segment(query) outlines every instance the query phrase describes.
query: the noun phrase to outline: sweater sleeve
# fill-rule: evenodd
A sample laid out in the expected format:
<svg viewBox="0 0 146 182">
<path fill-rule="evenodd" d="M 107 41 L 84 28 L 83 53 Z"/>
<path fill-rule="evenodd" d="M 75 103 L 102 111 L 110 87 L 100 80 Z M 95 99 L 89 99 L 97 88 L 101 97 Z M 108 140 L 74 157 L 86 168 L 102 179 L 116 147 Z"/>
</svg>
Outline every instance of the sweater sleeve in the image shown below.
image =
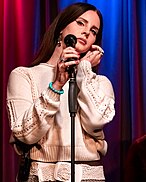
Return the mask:
<svg viewBox="0 0 146 182">
<path fill-rule="evenodd" d="M 103 129 L 104 125 L 112 120 L 115 114 L 114 104 L 115 102 L 114 97 L 114 93 L 112 85 L 108 78 L 104 76 L 98 75 L 93 72 L 92 71 L 91 65 L 90 61 L 82 60 L 78 66 L 77 77 L 76 77 L 78 88 L 79 86 L 78 102 L 80 107 L 81 123 L 86 132 L 93 136 L 98 136 L 99 131 Z"/>
<path fill-rule="evenodd" d="M 29 73 L 24 71 L 24 69 L 16 68 L 11 73 L 9 77 L 7 88 L 7 110 L 10 123 L 12 132 L 13 132 L 13 135 L 21 141 L 25 143 L 30 144 L 38 142 L 46 133 L 49 129 L 54 120 L 54 116 L 58 110 L 60 102 L 60 99 L 59 94 L 57 94 L 53 92 L 49 89 L 47 88 L 42 92 L 40 96 L 39 96 L 34 100 L 33 96 L 37 97 L 37 91 L 34 85 L 33 79 Z"/>
</svg>

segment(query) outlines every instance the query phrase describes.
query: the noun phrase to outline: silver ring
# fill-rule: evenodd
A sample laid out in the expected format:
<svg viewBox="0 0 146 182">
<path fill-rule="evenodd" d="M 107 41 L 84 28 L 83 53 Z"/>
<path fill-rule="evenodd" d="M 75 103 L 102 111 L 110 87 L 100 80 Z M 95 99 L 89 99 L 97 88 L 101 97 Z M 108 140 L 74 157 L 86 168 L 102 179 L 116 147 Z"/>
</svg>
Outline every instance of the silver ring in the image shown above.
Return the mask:
<svg viewBox="0 0 146 182">
<path fill-rule="evenodd" d="M 60 62 L 65 62 L 66 61 L 62 56 L 60 59 Z"/>
<path fill-rule="evenodd" d="M 86 57 L 89 58 L 93 55 L 93 52 L 91 53 Z"/>
</svg>

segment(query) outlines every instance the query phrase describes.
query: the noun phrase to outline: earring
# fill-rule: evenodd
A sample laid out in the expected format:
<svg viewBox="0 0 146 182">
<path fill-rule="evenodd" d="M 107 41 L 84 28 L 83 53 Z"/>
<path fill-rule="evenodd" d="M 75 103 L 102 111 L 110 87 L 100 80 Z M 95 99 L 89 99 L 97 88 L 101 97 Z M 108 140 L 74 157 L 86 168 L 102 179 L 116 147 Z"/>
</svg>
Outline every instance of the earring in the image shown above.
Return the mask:
<svg viewBox="0 0 146 182">
<path fill-rule="evenodd" d="M 57 43 L 58 47 L 62 46 L 61 45 L 61 36 L 59 36 Z"/>
</svg>

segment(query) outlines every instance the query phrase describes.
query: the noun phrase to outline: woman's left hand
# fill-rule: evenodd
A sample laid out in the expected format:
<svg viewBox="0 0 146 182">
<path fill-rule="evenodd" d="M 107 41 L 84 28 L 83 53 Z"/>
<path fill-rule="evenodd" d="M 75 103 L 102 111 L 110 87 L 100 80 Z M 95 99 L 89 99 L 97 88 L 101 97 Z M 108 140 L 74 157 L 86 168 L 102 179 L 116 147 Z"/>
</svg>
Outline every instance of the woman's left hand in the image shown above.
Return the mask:
<svg viewBox="0 0 146 182">
<path fill-rule="evenodd" d="M 91 48 L 87 53 L 81 60 L 82 62 L 82 60 L 86 60 L 90 62 L 92 66 L 93 67 L 99 64 L 104 53 L 103 49 L 99 46 L 95 45 L 92 45 Z"/>
</svg>

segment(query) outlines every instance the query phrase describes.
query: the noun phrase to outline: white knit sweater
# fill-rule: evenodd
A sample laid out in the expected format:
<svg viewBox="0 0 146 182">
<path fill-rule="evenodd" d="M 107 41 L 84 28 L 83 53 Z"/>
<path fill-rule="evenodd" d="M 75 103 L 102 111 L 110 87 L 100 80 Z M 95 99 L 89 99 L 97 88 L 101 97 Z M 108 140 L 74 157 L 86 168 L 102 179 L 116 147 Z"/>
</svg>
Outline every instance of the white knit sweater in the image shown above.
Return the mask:
<svg viewBox="0 0 146 182">
<path fill-rule="evenodd" d="M 30 68 L 23 67 L 19 67 L 13 70 L 10 75 L 7 90 L 7 103 L 8 113 L 10 121 L 11 129 L 15 137 L 28 144 L 36 143 L 40 144 L 41 148 L 33 147 L 31 151 L 31 158 L 35 160 L 47 162 L 60 161 L 70 161 L 71 143 L 71 120 L 68 107 L 68 94 L 69 82 L 67 82 L 63 88 L 64 90 L 64 94 L 60 95 L 51 91 L 48 87 L 49 82 L 54 81 L 56 73 L 56 67 L 53 66 L 46 63 L 42 63 L 38 65 Z M 76 79 L 79 91 L 77 99 L 78 103 L 78 108 L 75 120 L 75 160 L 84 161 L 98 160 L 100 157 L 99 152 L 104 155 L 107 150 L 107 145 L 104 139 L 103 127 L 107 123 L 112 120 L 115 114 L 114 105 L 114 94 L 112 86 L 109 80 L 105 76 L 97 75 L 92 72 L 90 62 L 86 61 L 81 61 L 77 68 L 77 72 Z"/>
</svg>

